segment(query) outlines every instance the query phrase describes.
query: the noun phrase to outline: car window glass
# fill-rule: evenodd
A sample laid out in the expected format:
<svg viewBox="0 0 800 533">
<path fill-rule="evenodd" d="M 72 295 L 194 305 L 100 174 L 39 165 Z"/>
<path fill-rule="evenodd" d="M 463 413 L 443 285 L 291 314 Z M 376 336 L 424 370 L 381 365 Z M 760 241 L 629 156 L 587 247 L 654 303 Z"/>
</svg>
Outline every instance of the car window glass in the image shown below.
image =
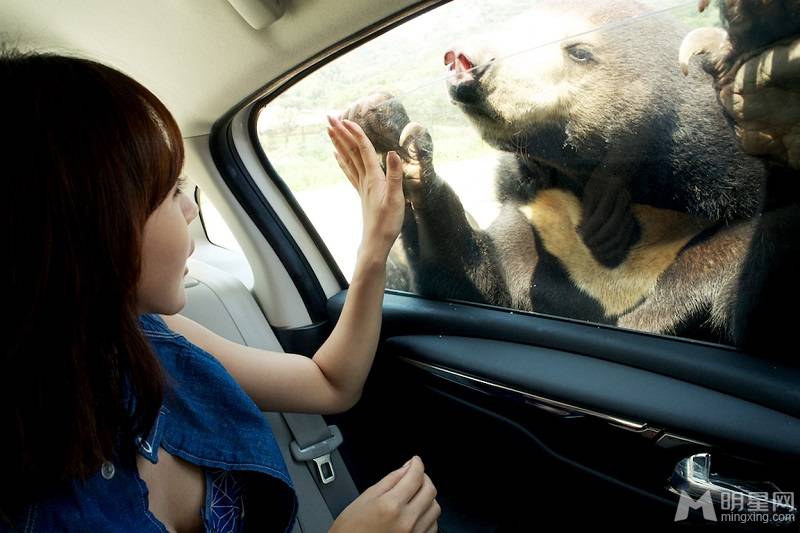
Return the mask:
<svg viewBox="0 0 800 533">
<path fill-rule="evenodd" d="M 198 188 L 196 192 L 197 202 L 203 225 L 207 236 L 210 242 L 215 245 L 238 253 L 244 256 L 244 254 L 238 242 L 222 216 L 211 201 L 207 194 L 205 194 Z"/>
<path fill-rule="evenodd" d="M 791 37 L 798 34 L 774 5 L 754 15 L 744 2 L 727 2 L 729 13 L 701 2 L 660 0 L 643 1 L 455 0 L 412 19 L 319 68 L 272 99 L 258 112 L 257 133 L 264 153 L 314 225 L 348 280 L 352 274 L 361 232 L 359 198 L 336 164 L 324 116 L 346 112 L 363 126 L 379 150 L 400 149 L 406 164 L 407 225 L 391 252 L 386 287 L 438 299 L 476 302 L 654 333 L 736 345 L 741 338 L 743 301 L 758 299 L 760 286 L 741 281 L 765 277 L 764 266 L 781 259 L 767 254 L 756 267 L 750 257 L 755 242 L 783 239 L 779 231 L 761 235 L 761 213 L 778 226 L 798 213 L 791 179 L 776 180 L 786 191 L 768 187 L 772 163 L 793 176 L 799 166 L 784 119 L 769 114 L 781 100 L 797 101 L 797 90 L 772 80 L 796 80 L 798 69 Z"/>
</svg>

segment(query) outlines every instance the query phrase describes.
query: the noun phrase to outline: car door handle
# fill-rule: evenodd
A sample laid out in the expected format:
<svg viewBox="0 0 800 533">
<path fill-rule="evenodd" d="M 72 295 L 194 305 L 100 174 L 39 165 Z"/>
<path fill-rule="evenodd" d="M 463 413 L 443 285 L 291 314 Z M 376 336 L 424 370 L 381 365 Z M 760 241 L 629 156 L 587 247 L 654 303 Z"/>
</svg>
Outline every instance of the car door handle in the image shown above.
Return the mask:
<svg viewBox="0 0 800 533">
<path fill-rule="evenodd" d="M 723 476 L 711 471 L 711 453 L 699 453 L 683 459 L 677 463 L 670 479 L 668 490 L 679 495 L 685 495 L 697 500 L 707 492 L 715 503 L 719 504 L 725 499 L 729 502 L 734 501 L 748 509 L 754 506 L 773 509 L 775 513 L 797 514 L 798 510 L 793 499 L 784 500 L 776 497 L 776 493 L 781 493 L 780 489 L 772 482 L 764 481 L 747 481 Z"/>
</svg>

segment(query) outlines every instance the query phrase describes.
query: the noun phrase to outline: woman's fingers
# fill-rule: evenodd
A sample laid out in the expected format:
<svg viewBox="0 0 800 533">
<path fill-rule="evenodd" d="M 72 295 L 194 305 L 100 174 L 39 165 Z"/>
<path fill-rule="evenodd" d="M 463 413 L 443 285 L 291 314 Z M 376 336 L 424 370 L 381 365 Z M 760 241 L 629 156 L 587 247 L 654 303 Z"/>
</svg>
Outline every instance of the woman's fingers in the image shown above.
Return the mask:
<svg viewBox="0 0 800 533">
<path fill-rule="evenodd" d="M 341 127 L 337 130 L 335 126 L 327 128 L 329 135 L 342 161 L 346 167 L 352 169 L 354 178 L 359 182 L 364 172 L 359 156 L 355 154 L 342 136 Z"/>
<path fill-rule="evenodd" d="M 353 169 L 349 167 L 347 163 L 344 162 L 337 152 L 332 152 L 340 168 L 351 183 L 358 190 L 358 186 L 357 177 L 353 173 Z"/>
<path fill-rule="evenodd" d="M 346 131 L 341 124 L 336 122 L 329 115 L 328 119 L 330 124 L 328 128 L 328 134 L 340 157 L 347 167 L 354 169 L 356 178 L 360 177 L 361 166 L 358 155 L 354 153 L 350 144 L 345 136 Z"/>
<path fill-rule="evenodd" d="M 331 137 L 335 144 L 339 153 L 344 159 L 349 160 L 358 172 L 359 180 L 366 174 L 366 167 L 361 156 L 361 148 L 350 132 L 344 127 L 343 123 L 332 118 L 333 117 L 327 117 L 333 129 Z"/>
<path fill-rule="evenodd" d="M 387 493 L 392 498 L 404 504 L 410 501 L 414 495 L 418 492 L 424 481 L 424 466 L 418 456 L 413 456 L 411 463 L 404 475 Z"/>
<path fill-rule="evenodd" d="M 405 464 L 404 466 L 397 469 L 388 474 L 377 483 L 367 488 L 363 493 L 374 492 L 376 497 L 383 495 L 395 486 L 400 479 L 405 475 L 407 468 Z"/>
<path fill-rule="evenodd" d="M 379 169 L 377 152 L 376 154 L 374 147 L 369 139 L 358 124 L 348 120 L 342 122 L 347 129 L 352 135 L 357 144 L 364 168 L 369 169 Z"/>
<path fill-rule="evenodd" d="M 413 530 L 415 532 L 423 533 L 434 532 L 438 530 L 438 525 L 437 521 L 441 514 L 441 508 L 437 501 L 434 499 L 423 514 L 416 523 Z"/>
<path fill-rule="evenodd" d="M 353 163 L 352 158 L 348 157 L 346 149 L 341 144 L 341 142 L 335 139 L 331 128 L 329 128 L 329 134 L 336 149 L 334 156 L 336 160 L 343 172 L 354 187 L 359 190 L 360 175 L 358 170 Z"/>
<path fill-rule="evenodd" d="M 408 506 L 410 511 L 416 516 L 424 517 L 427 512 L 431 511 L 431 507 L 438 492 L 427 474 L 423 474 L 423 484 L 409 502 Z M 420 524 L 423 525 L 422 531 L 426 530 L 429 523 L 423 522 Z"/>
</svg>

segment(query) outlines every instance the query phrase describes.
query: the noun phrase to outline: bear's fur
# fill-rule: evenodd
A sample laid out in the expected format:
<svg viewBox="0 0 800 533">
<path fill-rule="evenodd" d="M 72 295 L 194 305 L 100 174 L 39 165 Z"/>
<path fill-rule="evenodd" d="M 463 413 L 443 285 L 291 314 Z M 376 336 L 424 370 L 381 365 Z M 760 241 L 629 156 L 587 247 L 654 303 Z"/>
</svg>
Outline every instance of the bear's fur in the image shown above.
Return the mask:
<svg viewBox="0 0 800 533">
<path fill-rule="evenodd" d="M 506 38 L 502 49 L 492 45 L 460 47 L 476 65 L 489 64 L 478 80 L 449 84 L 450 95 L 489 144 L 512 155 L 519 169 L 531 183 L 525 188 L 564 187 L 583 197 L 586 186 L 595 180 L 603 192 L 622 183 L 628 186 L 633 202 L 685 212 L 715 221 L 729 221 L 751 216 L 758 211 L 764 173 L 762 161 L 742 156 L 724 118 L 706 74 L 696 70 L 684 79 L 676 65 L 677 50 L 688 29 L 665 15 L 631 20 L 648 12 L 636 2 L 619 0 L 598 2 L 540 2 L 532 12 L 517 19 L 518 31 L 537 36 L 535 41 L 566 40 L 495 62 L 523 45 Z M 570 59 L 569 47 L 578 46 L 591 57 L 583 64 Z M 499 188 L 504 196 L 511 190 L 501 181 L 518 178 L 499 174 Z M 571 38 L 567 35 L 609 25 L 606 29 Z"/>
<path fill-rule="evenodd" d="M 459 199 L 433 169 L 433 142 L 425 129 L 409 120 L 400 104 L 389 95 L 373 95 L 352 106 L 344 115 L 360 124 L 380 150 L 397 149 L 404 161 L 404 188 L 409 201 L 401 237 L 404 254 L 393 253 L 396 264 L 408 265 L 410 289 L 428 297 L 467 300 L 644 330 L 736 342 L 746 326 L 739 292 L 743 265 L 754 246 L 755 221 L 768 216 L 778 227 L 787 214 L 759 214 L 796 198 L 789 193 L 765 197 L 767 172 L 764 162 L 742 153 L 721 111 L 707 74 L 697 67 L 683 78 L 677 63 L 678 48 L 687 29 L 666 16 L 635 18 L 647 12 L 635 1 L 615 0 L 606 2 L 543 2 L 516 20 L 517 30 L 504 30 L 504 47 L 461 45 L 445 53 L 455 72 L 447 84 L 452 98 L 488 143 L 505 153 L 498 167 L 496 195 L 502 206 L 497 219 L 484 231 L 469 223 Z M 523 53 L 528 35 L 552 44 Z M 605 25 L 603 31 L 586 32 Z"/>
</svg>

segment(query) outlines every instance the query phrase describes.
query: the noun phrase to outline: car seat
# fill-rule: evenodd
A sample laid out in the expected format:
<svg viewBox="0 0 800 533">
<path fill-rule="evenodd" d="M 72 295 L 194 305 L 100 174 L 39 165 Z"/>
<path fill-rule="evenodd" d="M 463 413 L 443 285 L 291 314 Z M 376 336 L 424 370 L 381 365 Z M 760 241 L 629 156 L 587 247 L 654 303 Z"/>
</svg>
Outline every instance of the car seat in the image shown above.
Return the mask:
<svg viewBox="0 0 800 533">
<path fill-rule="evenodd" d="M 340 511 L 358 496 L 358 491 L 336 446 L 342 441 L 337 426 L 328 426 L 319 414 L 263 412 L 272 427 L 295 486 L 299 502 L 298 516 L 291 533 L 311 533 L 326 532 Z M 191 257 L 188 262 L 189 272 L 185 279 L 187 302 L 181 313 L 227 339 L 249 346 L 279 352 L 283 350 L 264 315 L 251 294 L 237 277 Z"/>
</svg>

